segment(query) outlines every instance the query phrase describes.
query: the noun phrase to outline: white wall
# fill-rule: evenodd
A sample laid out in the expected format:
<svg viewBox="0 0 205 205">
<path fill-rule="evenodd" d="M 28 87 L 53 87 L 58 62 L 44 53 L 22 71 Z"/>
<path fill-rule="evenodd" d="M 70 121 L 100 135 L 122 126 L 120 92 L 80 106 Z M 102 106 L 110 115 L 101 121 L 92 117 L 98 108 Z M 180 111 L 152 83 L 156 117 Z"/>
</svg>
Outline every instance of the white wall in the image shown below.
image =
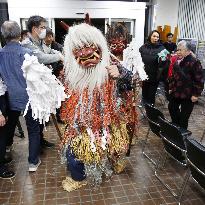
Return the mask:
<svg viewBox="0 0 205 205">
<path fill-rule="evenodd" d="M 178 8 L 179 0 L 155 0 L 154 3 L 155 12 L 156 16 L 152 18 L 154 18 L 153 30 L 154 29 L 158 28 L 156 27 L 159 26 L 170 25 L 173 33 L 174 31 L 174 27 L 178 26 L 177 25 L 178 17 Z"/>
<path fill-rule="evenodd" d="M 133 19 L 136 21 L 135 26 L 135 34 L 140 43 L 143 44 L 144 38 L 144 32 L 145 10 L 145 3 L 129 2 L 102 1 L 80 1 L 58 0 L 8 0 L 8 4 L 9 16 L 11 20 L 16 20 L 20 25 L 20 18 L 28 18 L 33 15 L 40 15 L 46 18 L 84 18 L 84 14 L 75 14 L 78 13 L 89 13 L 91 18 L 120 18 Z"/>
</svg>

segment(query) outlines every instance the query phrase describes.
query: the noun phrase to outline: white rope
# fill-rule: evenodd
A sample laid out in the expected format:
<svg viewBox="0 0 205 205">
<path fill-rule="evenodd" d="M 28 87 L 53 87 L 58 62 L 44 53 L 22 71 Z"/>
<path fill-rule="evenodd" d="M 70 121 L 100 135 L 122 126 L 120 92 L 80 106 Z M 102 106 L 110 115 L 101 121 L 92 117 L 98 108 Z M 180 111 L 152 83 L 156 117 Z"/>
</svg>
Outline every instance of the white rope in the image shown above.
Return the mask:
<svg viewBox="0 0 205 205">
<path fill-rule="evenodd" d="M 31 56 L 27 54 L 24 55 L 25 59 L 23 63 L 22 68 L 27 85 L 27 90 L 26 88 L 29 98 L 29 100 L 26 106 L 26 108 L 24 112 L 24 116 L 25 116 L 28 110 L 29 106 L 30 106 L 32 110 L 32 114 L 33 118 L 39 120 L 39 122 L 44 124 L 49 121 L 49 117 L 51 113 L 56 113 L 56 108 L 60 108 L 61 104 L 61 101 L 64 101 L 66 97 L 64 90 L 64 88 L 60 81 L 53 75 L 52 76 L 52 71 L 46 66 L 42 64 L 39 63 L 36 56 Z"/>
<path fill-rule="evenodd" d="M 136 39 L 134 37 L 132 41 L 126 49 L 124 49 L 123 54 L 123 60 L 122 65 L 127 69 L 133 72 L 134 75 L 139 75 L 139 77 L 142 81 L 148 79 L 148 77 L 144 69 L 144 63 L 142 61 L 141 55 L 139 51 L 139 46 Z"/>
</svg>

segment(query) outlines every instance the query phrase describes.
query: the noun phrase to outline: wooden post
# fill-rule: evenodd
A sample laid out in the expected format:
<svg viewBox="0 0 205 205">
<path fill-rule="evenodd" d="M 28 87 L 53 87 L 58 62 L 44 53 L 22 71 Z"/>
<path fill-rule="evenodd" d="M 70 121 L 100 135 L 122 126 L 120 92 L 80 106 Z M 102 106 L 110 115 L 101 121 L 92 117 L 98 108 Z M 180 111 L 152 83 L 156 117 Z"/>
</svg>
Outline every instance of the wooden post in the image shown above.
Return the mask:
<svg viewBox="0 0 205 205">
<path fill-rule="evenodd" d="M 58 125 L 55 115 L 52 113 L 51 116 L 55 127 L 59 138 L 62 142 L 62 136 L 59 128 Z"/>
</svg>

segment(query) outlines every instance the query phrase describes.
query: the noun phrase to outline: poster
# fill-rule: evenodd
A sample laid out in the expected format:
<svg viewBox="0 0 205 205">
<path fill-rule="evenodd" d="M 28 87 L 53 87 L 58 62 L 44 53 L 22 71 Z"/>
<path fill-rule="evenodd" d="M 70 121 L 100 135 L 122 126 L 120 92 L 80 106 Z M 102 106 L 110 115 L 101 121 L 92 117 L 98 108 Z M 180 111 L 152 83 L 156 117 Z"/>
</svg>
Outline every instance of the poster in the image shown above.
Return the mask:
<svg viewBox="0 0 205 205">
<path fill-rule="evenodd" d="M 195 38 L 179 38 L 177 42 L 179 42 L 183 40 L 190 42 L 191 42 L 192 46 L 192 49 L 193 53 L 197 54 L 198 42 L 199 41 Z"/>
<path fill-rule="evenodd" d="M 202 65 L 203 69 L 205 69 L 205 41 L 200 41 L 198 42 L 197 57 L 200 61 Z"/>
</svg>

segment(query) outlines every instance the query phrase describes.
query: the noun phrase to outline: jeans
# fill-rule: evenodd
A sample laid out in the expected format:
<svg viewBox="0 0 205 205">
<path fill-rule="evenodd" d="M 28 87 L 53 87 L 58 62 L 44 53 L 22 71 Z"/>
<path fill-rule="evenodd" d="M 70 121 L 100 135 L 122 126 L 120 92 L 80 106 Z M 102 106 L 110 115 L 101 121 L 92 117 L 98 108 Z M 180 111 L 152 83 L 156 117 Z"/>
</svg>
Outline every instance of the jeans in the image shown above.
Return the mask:
<svg viewBox="0 0 205 205">
<path fill-rule="evenodd" d="M 32 111 L 33 110 L 29 109 L 25 117 L 28 132 L 29 146 L 29 155 L 28 159 L 29 163 L 36 164 L 39 162 L 40 146 L 40 123 L 36 120 L 33 119 L 32 115 Z"/>
<path fill-rule="evenodd" d="M 71 174 L 72 179 L 76 181 L 81 181 L 85 179 L 86 178 L 84 168 L 84 164 L 78 160 L 76 159 L 75 155 L 71 152 L 70 147 L 68 147 L 67 154 L 67 163 L 68 163 L 67 165 L 69 170 Z"/>
</svg>

